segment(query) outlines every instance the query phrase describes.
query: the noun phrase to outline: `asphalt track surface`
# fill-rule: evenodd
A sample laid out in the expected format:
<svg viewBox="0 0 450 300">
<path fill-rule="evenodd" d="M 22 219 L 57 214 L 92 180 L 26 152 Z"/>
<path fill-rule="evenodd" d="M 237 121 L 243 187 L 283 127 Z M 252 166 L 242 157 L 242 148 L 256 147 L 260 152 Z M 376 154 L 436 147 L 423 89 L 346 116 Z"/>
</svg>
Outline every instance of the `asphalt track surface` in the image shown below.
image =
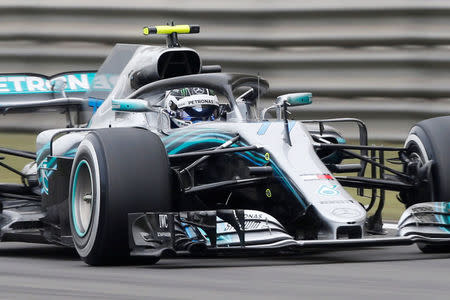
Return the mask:
<svg viewBox="0 0 450 300">
<path fill-rule="evenodd" d="M 438 299 L 448 299 L 450 288 L 450 254 L 422 254 L 416 246 L 398 247 L 383 247 L 360 250 L 312 253 L 306 253 L 287 257 L 283 256 L 216 258 L 178 258 L 164 259 L 154 266 L 142 265 L 107 267 L 89 267 L 79 260 L 74 250 L 55 246 L 18 243 L 0 243 L 0 299 L 261 299 Z"/>
</svg>

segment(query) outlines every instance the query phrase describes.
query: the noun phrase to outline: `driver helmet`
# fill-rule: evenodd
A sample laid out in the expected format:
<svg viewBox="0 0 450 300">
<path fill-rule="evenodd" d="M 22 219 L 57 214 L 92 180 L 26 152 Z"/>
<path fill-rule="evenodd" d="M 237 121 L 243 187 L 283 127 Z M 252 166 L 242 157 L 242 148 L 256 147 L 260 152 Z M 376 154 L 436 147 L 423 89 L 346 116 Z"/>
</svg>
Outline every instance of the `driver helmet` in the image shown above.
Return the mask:
<svg viewBox="0 0 450 300">
<path fill-rule="evenodd" d="M 178 127 L 190 125 L 190 124 L 202 121 L 212 121 L 216 119 L 218 115 L 219 105 L 219 101 L 213 90 L 197 87 L 188 88 L 174 89 L 166 92 L 165 105 L 165 109 L 169 114 L 173 123 Z"/>
</svg>

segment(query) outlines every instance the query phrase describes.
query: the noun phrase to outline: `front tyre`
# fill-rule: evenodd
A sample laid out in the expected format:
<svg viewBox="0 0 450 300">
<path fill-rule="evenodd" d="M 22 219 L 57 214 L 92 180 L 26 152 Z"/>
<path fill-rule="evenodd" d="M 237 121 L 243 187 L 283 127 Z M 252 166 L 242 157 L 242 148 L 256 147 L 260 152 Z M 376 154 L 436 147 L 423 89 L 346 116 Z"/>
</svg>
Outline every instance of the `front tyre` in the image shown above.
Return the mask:
<svg viewBox="0 0 450 300">
<path fill-rule="evenodd" d="M 421 189 L 416 192 L 414 196 L 406 197 L 404 203 L 408 206 L 421 202 L 450 202 L 450 116 L 445 116 L 425 120 L 418 123 L 411 130 L 405 144 L 408 157 L 413 160 L 417 160 L 420 166 L 432 161 L 431 172 L 431 181 Z M 419 243 L 418 246 L 421 251 L 425 253 L 450 252 L 450 246 L 444 246 Z"/>
<path fill-rule="evenodd" d="M 99 265 L 120 264 L 129 262 L 128 230 L 128 213 L 154 211 L 172 211 L 173 207 L 171 194 L 169 162 L 165 148 L 158 136 L 147 130 L 131 128 L 109 128 L 90 132 L 80 144 L 73 164 L 70 181 L 69 206 L 69 214 L 70 224 L 74 245 L 82 260 L 91 265 Z M 157 262 L 156 257 L 148 262 Z"/>
<path fill-rule="evenodd" d="M 405 148 L 410 159 L 419 161 L 419 165 L 423 165 L 432 160 L 433 164 L 431 170 L 432 183 L 429 186 L 429 191 L 418 191 L 422 198 L 406 199 L 405 203 L 409 206 L 421 202 L 427 202 L 431 201 L 438 202 L 446 202 L 450 201 L 450 157 L 449 153 L 450 149 L 450 116 L 444 116 L 425 120 L 418 123 L 412 128 L 405 143 Z"/>
</svg>

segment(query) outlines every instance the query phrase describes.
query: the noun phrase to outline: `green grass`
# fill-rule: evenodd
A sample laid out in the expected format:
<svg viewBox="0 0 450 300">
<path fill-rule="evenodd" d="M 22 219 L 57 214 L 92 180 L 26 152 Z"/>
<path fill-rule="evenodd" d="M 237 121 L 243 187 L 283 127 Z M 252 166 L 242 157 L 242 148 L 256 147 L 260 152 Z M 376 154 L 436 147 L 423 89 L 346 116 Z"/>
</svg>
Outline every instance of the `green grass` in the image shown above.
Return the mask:
<svg viewBox="0 0 450 300">
<path fill-rule="evenodd" d="M 31 151 L 36 151 L 35 146 L 36 134 L 26 133 L 0 133 L 0 147 Z M 383 218 L 390 220 L 397 220 L 400 216 L 405 207 L 396 198 L 397 193 L 386 191 L 386 201 L 383 213 Z M 19 170 L 21 170 L 26 163 L 31 161 L 28 159 L 0 154 L 1 156 L 5 157 L 4 162 Z M 0 182 L 19 183 L 20 179 L 17 175 L 9 171 L 4 168 L 0 168 Z M 367 198 L 360 197 L 356 193 L 356 189 L 352 188 L 346 188 L 347 191 L 357 200 L 364 204 L 367 204 L 371 201 Z M 384 143 L 377 142 L 377 146 L 383 144 L 386 146 L 401 146 L 400 144 Z M 386 158 L 392 158 L 395 153 L 386 152 Z M 346 163 L 357 163 L 357 160 L 346 160 Z M 370 175 L 370 167 L 368 165 L 366 175 Z M 370 190 L 366 190 L 366 195 L 369 196 Z M 393 166 L 393 168 L 399 170 L 399 166 Z M 355 174 L 346 174 L 350 176 Z"/>
<path fill-rule="evenodd" d="M 382 215 L 384 220 L 398 220 L 405 209 L 404 205 L 396 199 L 397 192 L 386 191 L 386 198 L 384 207 Z M 352 196 L 356 200 L 366 205 L 370 203 L 370 199 L 368 198 L 357 196 L 356 189 L 352 188 L 345 188 Z M 369 215 L 374 213 L 377 206 L 378 201 L 374 207 L 370 212 L 369 210 Z M 370 190 L 366 190 L 365 196 L 370 196 L 369 191 Z"/>
<path fill-rule="evenodd" d="M 36 134 L 26 133 L 8 133 L 0 132 L 0 147 L 6 148 L 10 148 L 19 150 L 23 150 L 35 152 L 35 146 Z M 21 171 L 23 166 L 32 160 L 9 155 L 1 154 L 0 156 L 5 158 L 1 161 Z M 4 168 L 0 167 L 0 182 L 15 183 L 20 183 L 20 177 L 14 173 Z"/>
<path fill-rule="evenodd" d="M 405 208 L 403 204 L 396 199 L 398 192 L 386 191 L 386 198 L 384 207 L 383 212 L 383 219 L 388 220 L 398 220 Z M 358 196 L 355 188 L 345 188 L 355 199 L 362 203 L 366 205 L 370 203 L 370 198 L 362 197 Z M 402 144 L 398 144 L 382 142 L 372 142 L 374 143 L 369 143 L 369 146 L 373 144 L 379 146 L 402 147 Z M 385 152 L 385 160 L 391 158 L 397 157 L 397 152 Z M 395 170 L 401 171 L 401 165 L 396 165 L 390 164 L 385 161 L 385 164 Z M 344 160 L 344 163 L 359 163 L 359 160 L 354 159 Z M 368 163 L 365 176 L 370 177 L 371 167 Z M 374 213 L 378 203 L 378 200 L 373 209 L 369 211 L 369 215 Z M 367 189 L 365 191 L 365 196 L 371 196 L 371 190 Z M 337 174 L 341 175 L 356 176 L 353 172 L 352 174 Z M 359 151 L 355 152 L 359 154 Z"/>
</svg>

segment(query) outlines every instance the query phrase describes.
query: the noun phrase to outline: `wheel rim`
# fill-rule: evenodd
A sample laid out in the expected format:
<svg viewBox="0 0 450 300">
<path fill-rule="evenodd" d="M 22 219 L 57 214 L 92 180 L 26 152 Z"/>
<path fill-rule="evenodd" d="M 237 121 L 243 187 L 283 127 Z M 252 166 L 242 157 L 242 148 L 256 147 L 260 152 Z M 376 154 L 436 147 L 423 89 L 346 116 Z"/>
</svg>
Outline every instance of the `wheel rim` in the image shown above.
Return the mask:
<svg viewBox="0 0 450 300">
<path fill-rule="evenodd" d="M 82 237 L 86 235 L 90 227 L 93 214 L 95 198 L 93 194 L 94 189 L 93 185 L 92 174 L 90 167 L 86 160 L 82 160 L 78 165 L 74 175 L 72 197 L 72 218 L 75 230 L 78 236 Z"/>
<path fill-rule="evenodd" d="M 422 143 L 418 138 L 415 138 L 405 143 L 405 148 L 407 148 L 407 154 L 410 160 L 417 162 L 419 168 L 424 166 L 429 160 L 428 155 Z M 432 202 L 436 200 L 434 200 L 433 184 L 431 179 L 429 184 L 422 187 L 422 189 L 415 192 L 415 199 L 428 199 Z M 411 205 L 419 202 L 420 201 L 415 201 L 409 204 Z"/>
<path fill-rule="evenodd" d="M 410 159 L 414 161 L 417 161 L 418 162 L 418 166 L 421 167 L 424 165 L 424 159 L 423 159 L 421 154 L 415 151 L 410 154 Z"/>
</svg>

